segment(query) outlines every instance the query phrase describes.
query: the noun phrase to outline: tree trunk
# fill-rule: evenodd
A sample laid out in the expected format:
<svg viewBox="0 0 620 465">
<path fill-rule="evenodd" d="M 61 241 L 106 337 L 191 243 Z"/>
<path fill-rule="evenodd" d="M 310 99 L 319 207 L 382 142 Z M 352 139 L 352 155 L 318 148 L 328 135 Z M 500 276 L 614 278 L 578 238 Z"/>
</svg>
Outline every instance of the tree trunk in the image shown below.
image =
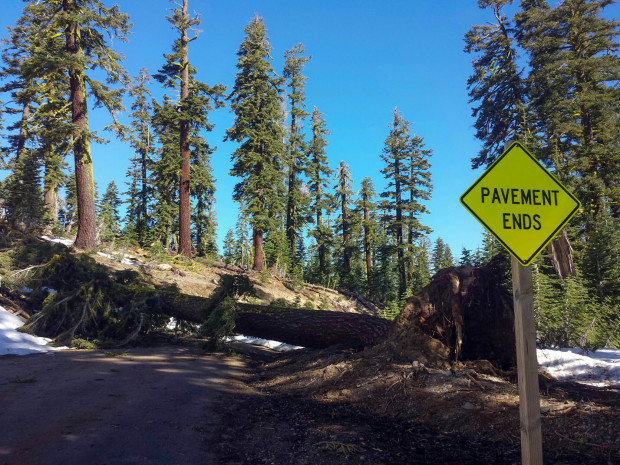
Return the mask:
<svg viewBox="0 0 620 465">
<path fill-rule="evenodd" d="M 338 344 L 360 347 L 384 342 L 398 359 L 414 360 L 446 367 L 454 360 L 468 360 L 485 359 L 502 368 L 508 368 L 516 365 L 513 304 L 508 275 L 498 258 L 489 263 L 480 267 L 453 267 L 439 271 L 430 283 L 417 295 L 408 299 L 399 316 L 393 321 L 363 314 L 237 304 L 235 331 L 250 336 L 260 337 L 312 348 L 322 348 Z M 221 300 L 226 292 L 221 287 L 216 294 L 209 298 L 185 295 L 174 292 L 162 292 L 163 311 L 177 318 L 201 323 Z"/>
<path fill-rule="evenodd" d="M 263 231 L 253 227 L 253 235 L 254 257 L 254 262 L 253 269 L 259 272 L 263 270 L 264 266 L 263 240 Z"/>
<path fill-rule="evenodd" d="M 179 200 L 179 254 L 191 258 L 192 254 L 191 245 L 190 220 L 190 159 L 189 136 L 189 122 L 186 118 L 182 118 L 180 125 L 180 149 L 182 161 Z M 183 26 L 181 41 L 181 92 L 180 97 L 181 108 L 184 109 L 183 101 L 189 97 L 189 82 L 188 43 L 187 28 Z M 182 14 L 185 21 L 188 21 L 188 0 L 183 0 Z"/>
<path fill-rule="evenodd" d="M 235 332 L 249 336 L 259 337 L 310 348 L 324 348 L 333 345 L 345 345 L 353 347 L 361 347 L 378 343 L 387 337 L 390 321 L 363 314 L 291 308 L 284 308 L 236 303 Z M 206 317 L 223 296 L 223 290 L 210 298 L 163 292 L 161 298 L 165 309 L 173 317 L 203 324 Z"/>
<path fill-rule="evenodd" d="M 550 259 L 559 279 L 563 280 L 567 277 L 575 274 L 575 271 L 572 256 L 572 248 L 568 239 L 566 228 L 563 228 L 558 236 L 547 245 L 547 250 L 550 256 Z"/>
<path fill-rule="evenodd" d="M 341 197 L 342 207 L 342 219 L 343 241 L 343 268 L 345 272 L 351 272 L 350 257 L 350 248 L 349 229 L 348 214 L 347 201 L 347 197 L 344 193 Z"/>
<path fill-rule="evenodd" d="M 74 149 L 78 226 L 78 231 L 74 244 L 76 248 L 84 250 L 94 250 L 97 245 L 95 198 L 93 170 L 90 148 L 87 108 L 86 91 L 84 81 L 84 71 L 78 67 L 70 67 L 69 72 L 70 97 L 72 108 L 72 122 L 77 128 L 74 137 Z M 77 23 L 70 23 L 66 29 L 66 48 L 67 52 L 77 57 L 83 53 L 77 38 L 79 34 Z M 78 10 L 75 0 L 63 0 L 63 10 L 68 13 Z"/>
<path fill-rule="evenodd" d="M 245 335 L 270 339 L 310 348 L 323 348 L 340 344 L 349 346 L 360 347 L 376 344 L 387 337 L 390 322 L 384 319 L 362 314 L 302 309 L 269 307 L 244 304 L 237 304 L 237 311 L 235 331 Z"/>
</svg>

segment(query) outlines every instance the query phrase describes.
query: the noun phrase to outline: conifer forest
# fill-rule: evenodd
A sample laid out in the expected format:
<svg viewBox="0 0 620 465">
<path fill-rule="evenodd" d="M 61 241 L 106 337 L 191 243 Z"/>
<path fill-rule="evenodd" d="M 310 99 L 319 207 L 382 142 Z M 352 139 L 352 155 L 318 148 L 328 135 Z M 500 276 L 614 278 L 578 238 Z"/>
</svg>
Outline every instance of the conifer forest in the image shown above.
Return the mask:
<svg viewBox="0 0 620 465">
<path fill-rule="evenodd" d="M 275 49 L 268 22 L 257 13 L 238 34 L 234 73 L 226 84 L 210 82 L 208 69 L 198 69 L 193 59 L 210 41 L 216 48 L 218 38 L 209 33 L 210 21 L 226 21 L 203 17 L 204 1 L 178 0 L 163 11 L 173 36 L 156 69 L 141 68 L 135 77 L 128 72 L 118 44 L 140 40 L 122 6 L 127 0 L 90 0 L 24 0 L 22 14 L 14 24 L 9 24 L 0 49 L 0 222 L 12 231 L 74 238 L 77 250 L 94 251 L 106 244 L 172 253 L 208 263 L 218 261 L 278 277 L 351 292 L 376 302 L 386 318 L 394 319 L 408 297 L 418 294 L 438 270 L 458 266 L 479 266 L 494 259 L 509 271 L 511 257 L 489 233 L 479 235 L 477 248 L 453 250 L 443 237 L 430 238 L 429 203 L 436 190 L 433 172 L 435 149 L 417 128 L 425 114 L 404 114 L 396 101 L 385 114 L 380 151 L 370 154 L 382 167 L 356 180 L 347 161 L 331 150 L 330 116 L 306 96 L 314 76 L 309 71 L 315 52 L 305 47 L 301 37 L 287 49 Z M 606 13 L 614 0 L 478 0 L 484 22 L 472 24 L 460 46 L 471 64 L 464 97 L 469 103 L 470 136 L 477 141 L 477 153 L 463 153 L 475 171 L 492 165 L 510 141 L 520 141 L 580 200 L 582 208 L 532 264 L 537 335 L 541 344 L 558 347 L 620 348 L 620 23 Z M 95 184 L 103 160 L 92 156 L 92 146 L 108 139 L 121 141 L 129 169 L 106 186 Z M 221 180 L 214 176 L 212 164 L 223 141 L 234 145 L 227 168 L 238 212 L 221 210 L 214 199 Z M 232 121 L 222 138 L 214 138 L 213 114 L 229 111 Z M 91 130 L 93 112 L 106 115 L 107 132 Z M 217 238 L 218 218 L 236 216 L 234 226 Z"/>
</svg>

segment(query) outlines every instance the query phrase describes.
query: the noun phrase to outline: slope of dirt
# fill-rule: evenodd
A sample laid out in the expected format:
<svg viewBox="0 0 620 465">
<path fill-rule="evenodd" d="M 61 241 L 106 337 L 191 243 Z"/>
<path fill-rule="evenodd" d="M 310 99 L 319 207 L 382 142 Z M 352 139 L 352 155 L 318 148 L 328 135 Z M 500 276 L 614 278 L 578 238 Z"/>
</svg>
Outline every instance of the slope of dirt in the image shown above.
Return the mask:
<svg viewBox="0 0 620 465">
<path fill-rule="evenodd" d="M 116 270 L 138 270 L 151 280 L 158 282 L 176 284 L 183 294 L 205 297 L 211 297 L 219 285 L 221 277 L 227 274 L 241 274 L 247 276 L 255 289 L 257 295 L 246 298 L 254 304 L 267 305 L 278 299 L 280 306 L 298 307 L 360 313 L 378 316 L 381 310 L 378 306 L 358 296 L 348 293 L 344 294 L 335 290 L 304 283 L 296 283 L 290 280 L 283 280 L 271 274 L 263 275 L 256 272 L 218 262 L 190 262 L 183 257 L 167 258 L 167 262 L 163 263 L 147 257 L 143 251 L 138 249 L 120 253 L 100 253 L 91 255 L 97 262 Z"/>
</svg>

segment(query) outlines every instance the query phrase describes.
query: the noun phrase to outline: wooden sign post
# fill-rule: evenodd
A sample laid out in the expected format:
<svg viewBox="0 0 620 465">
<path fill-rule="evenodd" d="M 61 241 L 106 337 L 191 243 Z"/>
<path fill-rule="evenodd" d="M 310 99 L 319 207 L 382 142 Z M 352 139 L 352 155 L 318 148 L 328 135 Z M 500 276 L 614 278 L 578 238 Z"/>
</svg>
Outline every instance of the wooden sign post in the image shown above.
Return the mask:
<svg viewBox="0 0 620 465">
<path fill-rule="evenodd" d="M 536 334 L 534 318 L 533 289 L 531 268 L 521 265 L 516 258 L 512 257 L 513 296 L 515 319 L 515 331 L 517 355 L 521 440 L 522 465 L 542 465 L 542 435 L 541 431 L 538 366 L 536 351 Z"/>
<path fill-rule="evenodd" d="M 513 293 L 520 407 L 520 423 L 523 465 L 542 465 L 542 442 L 534 312 L 532 277 L 530 265 L 535 258 L 580 208 L 580 202 L 529 152 L 518 141 L 507 146 L 505 151 L 474 183 L 460 198 L 461 203 L 500 243 L 512 256 Z"/>
</svg>

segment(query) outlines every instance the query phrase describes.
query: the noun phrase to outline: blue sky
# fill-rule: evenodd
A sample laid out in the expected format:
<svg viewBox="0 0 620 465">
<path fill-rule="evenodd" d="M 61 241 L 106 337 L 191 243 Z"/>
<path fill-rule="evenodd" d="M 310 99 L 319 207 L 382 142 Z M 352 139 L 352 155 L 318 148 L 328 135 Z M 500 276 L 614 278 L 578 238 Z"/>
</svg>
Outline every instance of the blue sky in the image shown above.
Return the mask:
<svg viewBox="0 0 620 465">
<path fill-rule="evenodd" d="M 481 243 L 482 227 L 459 203 L 459 197 L 481 173 L 471 170 L 470 161 L 481 145 L 474 137 L 473 121 L 465 84 L 471 72 L 471 57 L 463 52 L 463 37 L 471 26 L 492 20 L 492 13 L 479 9 L 475 0 L 386 0 L 382 1 L 352 0 L 297 2 L 274 0 L 233 0 L 227 1 L 189 0 L 189 10 L 200 14 L 202 22 L 198 39 L 190 44 L 190 61 L 198 70 L 197 79 L 210 84 L 222 83 L 231 88 L 236 74 L 236 52 L 244 37 L 243 29 L 256 13 L 264 18 L 271 44 L 274 70 L 281 74 L 284 52 L 301 42 L 313 57 L 306 67 L 308 111 L 315 105 L 323 114 L 331 133 L 327 150 L 332 169 L 343 160 L 350 166 L 356 191 L 365 176 L 371 177 L 378 193 L 385 187 L 380 156 L 395 106 L 432 151 L 433 198 L 426 204 L 431 213 L 423 218 L 423 223 L 432 228 L 431 241 L 441 236 L 458 258 L 462 247 L 474 249 Z M 165 18 L 175 5 L 167 0 L 117 0 L 121 10 L 130 15 L 133 28 L 129 43 L 114 42 L 113 46 L 125 56 L 124 66 L 133 77 L 144 67 L 154 74 L 164 62 L 163 53 L 168 53 L 177 35 Z M 214 131 L 205 135 L 211 144 L 218 147 L 212 159 L 217 191 L 218 233 L 220 242 L 236 221 L 237 206 L 232 200 L 232 189 L 237 179 L 229 176 L 231 154 L 237 144 L 222 141 L 226 130 L 233 124 L 233 116 L 227 107 L 210 114 L 210 121 L 216 125 Z M 95 178 L 101 192 L 113 178 L 122 190 L 132 150 L 109 135 L 111 143 L 92 147 Z M 10 26 L 21 13 L 23 2 L 16 0 L 2 0 L 4 26 Z M 90 110 L 91 128 L 102 132 L 109 119 L 101 112 Z M 154 81 L 151 91 L 159 99 L 165 91 Z M 607 11 L 618 17 L 618 6 L 614 5 Z"/>
</svg>

